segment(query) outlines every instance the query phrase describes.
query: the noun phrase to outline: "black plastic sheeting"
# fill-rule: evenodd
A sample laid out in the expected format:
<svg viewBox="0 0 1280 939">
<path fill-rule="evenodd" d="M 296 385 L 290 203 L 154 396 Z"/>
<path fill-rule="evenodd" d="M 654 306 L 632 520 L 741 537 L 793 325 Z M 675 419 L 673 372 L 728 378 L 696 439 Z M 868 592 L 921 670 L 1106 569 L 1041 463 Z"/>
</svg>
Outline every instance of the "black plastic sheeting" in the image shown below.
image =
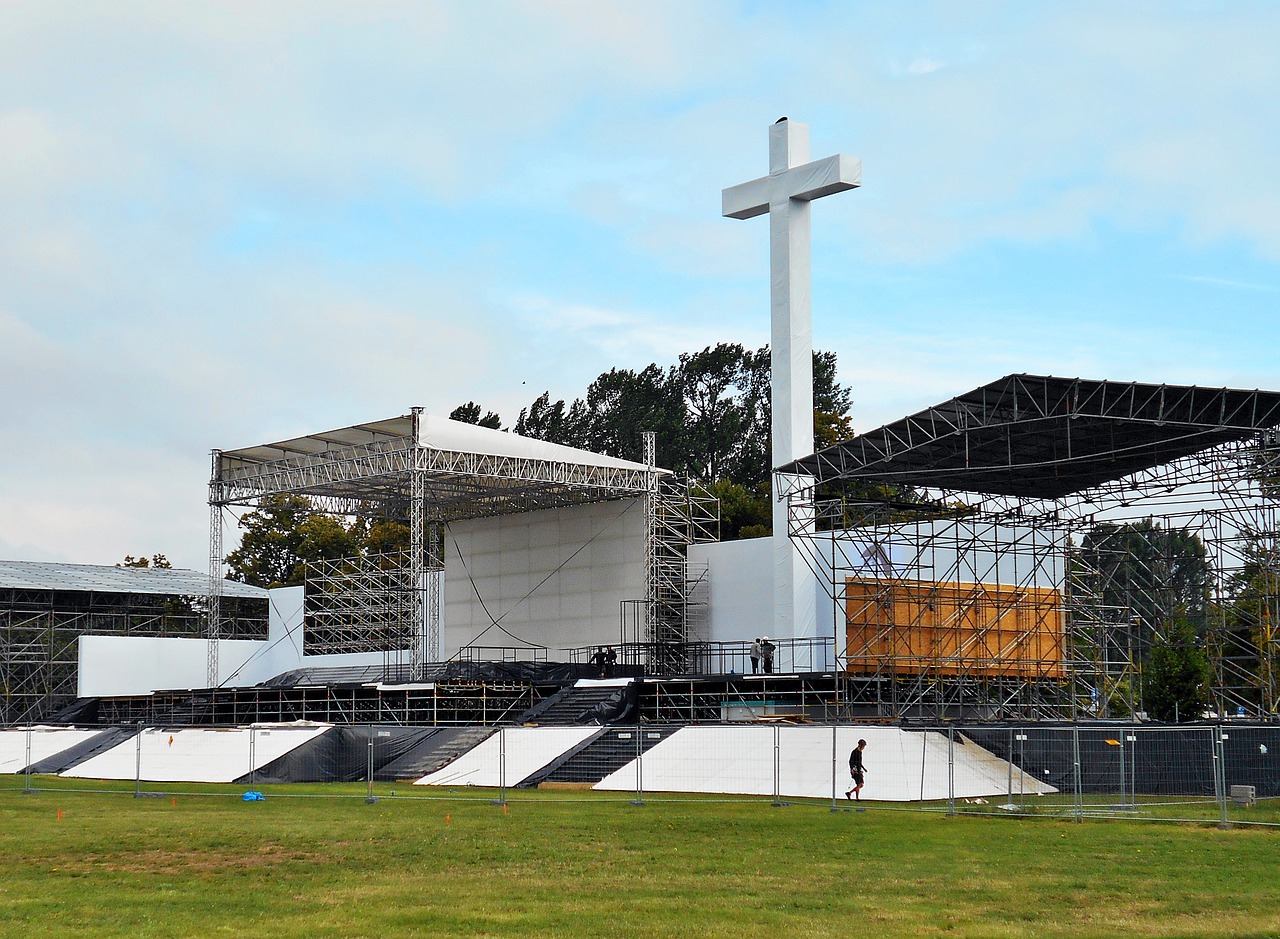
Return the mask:
<svg viewBox="0 0 1280 939">
<path fill-rule="evenodd" d="M 957 747 L 965 736 L 1030 775 L 1068 793 L 1074 789 L 1075 736 L 1078 732 L 1081 791 L 1090 794 L 1108 794 L 1127 790 L 1141 795 L 1214 796 L 1214 728 L 1204 725 L 1162 726 L 1149 725 L 1070 725 L 956 728 Z M 1223 725 L 1223 748 L 1226 785 L 1254 785 L 1258 797 L 1280 796 L 1280 727 Z"/>
<path fill-rule="evenodd" d="M 520 724 L 571 725 L 625 723 L 634 721 L 639 708 L 639 682 L 634 681 L 622 686 L 604 686 L 596 685 L 580 688 L 573 686 L 566 687 L 540 702 L 519 717 Z"/>
<path fill-rule="evenodd" d="M 534 788 L 552 772 L 574 756 L 589 748 L 599 738 L 608 731 L 602 727 L 599 731 L 557 757 L 548 764 L 516 784 L 516 788 Z M 599 778 L 603 779 L 603 775 Z"/>
<path fill-rule="evenodd" d="M 75 724 L 96 724 L 98 719 L 99 697 L 89 697 L 76 699 L 47 717 L 44 722 L 50 724 L 68 725 Z"/>
<path fill-rule="evenodd" d="M 411 750 L 383 765 L 374 772 L 375 781 L 391 782 L 417 779 L 432 773 L 473 748 L 498 731 L 498 727 L 482 725 L 466 725 L 440 728 Z"/>
<path fill-rule="evenodd" d="M 407 727 L 396 725 L 357 725 L 353 726 L 336 726 L 256 770 L 237 779 L 236 783 L 259 784 L 314 782 L 354 782 L 368 779 L 371 758 L 375 776 L 381 768 L 412 751 L 438 730 L 432 727 Z"/>
<path fill-rule="evenodd" d="M 36 762 L 24 770 L 36 774 L 58 774 L 101 753 L 105 752 L 134 737 L 138 733 L 137 728 L 126 727 L 122 728 L 109 728 L 82 742 Z"/>
<path fill-rule="evenodd" d="M 536 787 L 544 782 L 597 783 L 635 759 L 638 751 L 642 754 L 680 729 L 683 725 L 644 724 L 639 726 L 614 726 L 606 728 L 520 782 L 518 788 Z"/>
</svg>

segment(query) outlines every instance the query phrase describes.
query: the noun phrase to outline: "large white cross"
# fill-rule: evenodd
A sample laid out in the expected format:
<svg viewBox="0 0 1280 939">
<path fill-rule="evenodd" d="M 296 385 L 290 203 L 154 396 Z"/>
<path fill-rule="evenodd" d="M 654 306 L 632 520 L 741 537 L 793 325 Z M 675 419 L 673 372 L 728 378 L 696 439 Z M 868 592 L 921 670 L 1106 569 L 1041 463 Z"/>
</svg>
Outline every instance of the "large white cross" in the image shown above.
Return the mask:
<svg viewBox="0 0 1280 939">
<path fill-rule="evenodd" d="M 783 119 L 769 127 L 769 175 L 722 190 L 723 216 L 746 220 L 766 213 L 770 215 L 771 314 L 772 465 L 776 468 L 813 452 L 813 393 L 810 264 L 810 201 L 860 186 L 861 161 L 841 154 L 809 162 L 809 126 Z M 816 636 L 816 591 L 802 559 L 789 540 L 787 502 L 780 490 L 773 495 L 774 637 L 795 638 Z"/>
</svg>

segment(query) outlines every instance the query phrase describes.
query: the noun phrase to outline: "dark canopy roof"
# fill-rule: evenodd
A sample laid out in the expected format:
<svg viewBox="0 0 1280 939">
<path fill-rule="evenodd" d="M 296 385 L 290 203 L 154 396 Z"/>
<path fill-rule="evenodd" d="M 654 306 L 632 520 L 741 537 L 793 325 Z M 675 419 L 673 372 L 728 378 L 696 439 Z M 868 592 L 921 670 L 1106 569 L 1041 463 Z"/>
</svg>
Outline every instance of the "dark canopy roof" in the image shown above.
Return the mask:
<svg viewBox="0 0 1280 939">
<path fill-rule="evenodd" d="M 1229 441 L 1242 440 L 1280 424 L 1280 393 L 1270 392 L 1102 381 L 1015 374 L 782 467 L 779 471 L 812 475 L 820 484 L 846 478 L 1032 498 L 1055 498 L 1155 467 Z"/>
</svg>

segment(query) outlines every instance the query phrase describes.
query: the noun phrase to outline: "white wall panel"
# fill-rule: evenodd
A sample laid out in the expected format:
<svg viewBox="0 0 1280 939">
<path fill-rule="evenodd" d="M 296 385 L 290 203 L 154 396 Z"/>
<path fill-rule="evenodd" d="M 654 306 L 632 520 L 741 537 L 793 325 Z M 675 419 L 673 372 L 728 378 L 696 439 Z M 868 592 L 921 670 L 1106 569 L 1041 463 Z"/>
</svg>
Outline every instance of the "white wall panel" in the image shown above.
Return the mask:
<svg viewBox="0 0 1280 939">
<path fill-rule="evenodd" d="M 483 646 L 545 645 L 551 659 L 564 659 L 559 650 L 620 640 L 620 602 L 644 598 L 645 551 L 642 501 L 626 500 L 548 510 L 520 515 L 451 523 L 446 536 L 443 606 L 442 655 L 447 659 L 468 643 Z M 501 628 L 493 627 L 490 616 L 499 621 Z"/>
</svg>

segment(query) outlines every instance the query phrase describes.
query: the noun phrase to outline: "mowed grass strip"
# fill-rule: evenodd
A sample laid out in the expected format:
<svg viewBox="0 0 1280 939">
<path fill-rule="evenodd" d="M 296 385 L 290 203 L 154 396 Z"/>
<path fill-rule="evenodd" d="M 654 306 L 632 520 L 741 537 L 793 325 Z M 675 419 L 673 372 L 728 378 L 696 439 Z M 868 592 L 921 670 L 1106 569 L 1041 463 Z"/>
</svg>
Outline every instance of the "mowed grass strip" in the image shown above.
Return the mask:
<svg viewBox="0 0 1280 939">
<path fill-rule="evenodd" d="M 643 806 L 569 793 L 511 802 L 505 812 L 485 799 L 459 800 L 287 798 L 272 793 L 264 803 L 186 794 L 135 800 L 126 795 L 43 791 L 34 795 L 0 792 L 0 935 L 113 936 L 681 936 L 696 937 L 833 936 L 1279 936 L 1280 832 L 1135 822 L 953 817 L 870 808 L 864 813 L 829 812 L 825 806 L 703 801 L 649 803 Z M 321 787 L 291 787 L 294 793 L 333 793 Z"/>
</svg>

